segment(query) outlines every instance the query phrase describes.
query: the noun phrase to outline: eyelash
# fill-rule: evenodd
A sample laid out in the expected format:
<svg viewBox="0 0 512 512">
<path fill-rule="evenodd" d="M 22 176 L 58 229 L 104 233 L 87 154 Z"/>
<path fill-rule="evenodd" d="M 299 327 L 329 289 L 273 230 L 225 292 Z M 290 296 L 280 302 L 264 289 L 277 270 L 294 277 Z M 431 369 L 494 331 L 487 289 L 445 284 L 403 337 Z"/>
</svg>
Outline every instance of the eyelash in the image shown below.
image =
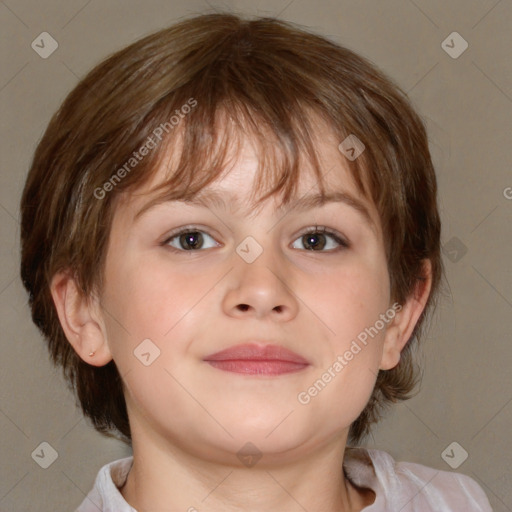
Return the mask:
<svg viewBox="0 0 512 512">
<path fill-rule="evenodd" d="M 307 229 L 298 236 L 296 240 L 310 234 L 324 234 L 332 237 L 339 247 L 325 251 L 321 250 L 317 251 L 310 249 L 302 249 L 309 252 L 316 252 L 333 253 L 344 249 L 348 249 L 351 245 L 338 232 L 324 226 L 315 226 Z M 190 225 L 182 228 L 168 235 L 161 243 L 162 246 L 166 246 L 173 252 L 197 252 L 206 250 L 204 249 L 191 249 L 187 250 L 183 249 L 178 249 L 169 245 L 172 240 L 184 234 L 200 232 L 201 233 L 205 233 L 213 239 L 214 238 L 198 226 Z"/>
</svg>

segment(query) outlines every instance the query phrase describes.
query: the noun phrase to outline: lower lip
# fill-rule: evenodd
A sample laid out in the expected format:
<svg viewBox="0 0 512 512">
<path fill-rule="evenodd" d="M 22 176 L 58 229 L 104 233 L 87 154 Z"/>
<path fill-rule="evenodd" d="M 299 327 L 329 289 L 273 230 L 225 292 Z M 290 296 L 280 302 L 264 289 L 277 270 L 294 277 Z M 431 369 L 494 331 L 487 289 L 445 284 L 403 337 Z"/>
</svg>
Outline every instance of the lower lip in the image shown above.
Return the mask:
<svg viewBox="0 0 512 512">
<path fill-rule="evenodd" d="M 309 364 L 298 363 L 283 361 L 278 361 L 244 360 L 227 360 L 223 361 L 207 361 L 211 366 L 224 371 L 235 373 L 251 375 L 278 375 L 300 371 L 306 368 Z"/>
</svg>

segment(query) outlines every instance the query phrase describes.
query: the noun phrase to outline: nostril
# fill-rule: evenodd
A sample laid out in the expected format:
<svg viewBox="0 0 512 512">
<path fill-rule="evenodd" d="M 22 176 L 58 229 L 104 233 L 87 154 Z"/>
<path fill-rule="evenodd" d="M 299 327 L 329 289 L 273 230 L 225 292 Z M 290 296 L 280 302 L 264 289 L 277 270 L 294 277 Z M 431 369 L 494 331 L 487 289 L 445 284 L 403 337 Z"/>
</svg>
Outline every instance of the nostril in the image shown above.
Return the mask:
<svg viewBox="0 0 512 512">
<path fill-rule="evenodd" d="M 246 304 L 240 304 L 238 307 L 243 311 L 248 311 L 246 310 L 250 307 Z"/>
</svg>

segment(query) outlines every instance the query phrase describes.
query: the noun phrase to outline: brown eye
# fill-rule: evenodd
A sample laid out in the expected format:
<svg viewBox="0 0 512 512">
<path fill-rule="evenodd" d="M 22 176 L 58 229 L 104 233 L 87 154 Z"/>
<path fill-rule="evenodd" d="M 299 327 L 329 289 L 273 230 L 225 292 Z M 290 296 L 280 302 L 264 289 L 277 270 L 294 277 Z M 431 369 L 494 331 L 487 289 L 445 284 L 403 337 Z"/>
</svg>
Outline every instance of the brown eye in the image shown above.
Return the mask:
<svg viewBox="0 0 512 512">
<path fill-rule="evenodd" d="M 171 235 L 161 244 L 163 245 L 170 246 L 173 250 L 180 251 L 196 251 L 210 247 L 204 247 L 205 242 L 209 239 L 213 242 L 213 247 L 218 246 L 211 236 L 200 230 L 187 228 Z"/>
<path fill-rule="evenodd" d="M 338 233 L 323 227 L 315 227 L 300 236 L 297 240 L 301 240 L 303 246 L 306 250 L 316 252 L 332 252 L 340 248 L 348 248 L 348 244 Z"/>
<path fill-rule="evenodd" d="M 303 242 L 306 249 L 322 249 L 326 246 L 326 241 L 324 233 L 309 233 L 303 236 Z"/>
<path fill-rule="evenodd" d="M 179 242 L 182 248 L 186 250 L 197 249 L 201 248 L 203 242 L 203 238 L 201 232 L 187 232 L 187 233 L 179 235 Z"/>
</svg>

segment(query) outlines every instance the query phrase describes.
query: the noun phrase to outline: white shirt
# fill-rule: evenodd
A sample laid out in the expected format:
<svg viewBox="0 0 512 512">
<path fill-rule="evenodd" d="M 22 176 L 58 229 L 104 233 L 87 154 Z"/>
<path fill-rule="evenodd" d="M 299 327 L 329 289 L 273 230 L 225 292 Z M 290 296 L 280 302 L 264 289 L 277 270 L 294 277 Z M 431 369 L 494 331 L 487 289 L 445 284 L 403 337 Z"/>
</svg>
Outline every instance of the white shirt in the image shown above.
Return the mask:
<svg viewBox="0 0 512 512">
<path fill-rule="evenodd" d="M 349 480 L 360 487 L 372 489 L 376 495 L 374 503 L 364 508 L 365 512 L 493 512 L 488 500 L 482 489 L 472 478 L 459 473 L 439 470 L 418 464 L 406 462 L 396 462 L 387 452 L 371 449 L 346 447 L 343 465 Z M 133 462 L 133 456 L 111 462 L 100 469 L 93 488 L 75 512 L 138 512 L 124 500 L 118 489 L 124 484 Z"/>
</svg>

